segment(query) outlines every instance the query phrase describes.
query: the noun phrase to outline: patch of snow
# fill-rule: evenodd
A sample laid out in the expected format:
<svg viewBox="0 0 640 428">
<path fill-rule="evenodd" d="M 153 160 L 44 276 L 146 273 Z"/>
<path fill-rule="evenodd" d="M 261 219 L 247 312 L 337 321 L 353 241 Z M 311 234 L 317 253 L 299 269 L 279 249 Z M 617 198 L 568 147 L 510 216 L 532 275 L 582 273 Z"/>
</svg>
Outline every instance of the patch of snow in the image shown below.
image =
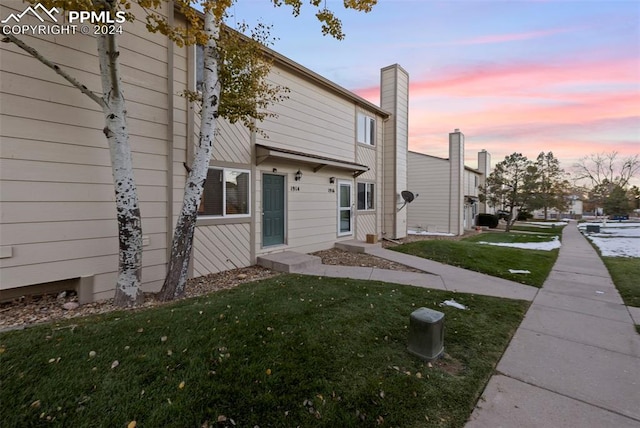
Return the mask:
<svg viewBox="0 0 640 428">
<path fill-rule="evenodd" d="M 550 251 L 562 247 L 558 237 L 553 237 L 552 241 L 542 242 L 514 243 L 505 243 L 489 242 L 483 241 L 477 242 L 480 244 L 497 246 L 536 250 Z"/>
<path fill-rule="evenodd" d="M 455 235 L 451 233 L 437 232 L 417 231 L 413 230 L 408 230 L 407 234 L 411 235 L 428 236 L 455 236 Z"/>
<path fill-rule="evenodd" d="M 603 256 L 612 257 L 623 257 L 640 258 L 640 223 L 584 223 L 578 226 L 584 234 L 587 225 L 600 225 L 600 233 L 593 233 L 585 234 L 599 249 Z"/>
<path fill-rule="evenodd" d="M 587 236 L 599 249 L 603 256 L 612 257 L 623 257 L 640 258 L 640 237 L 611 237 L 591 236 Z"/>
<path fill-rule="evenodd" d="M 528 270 L 508 269 L 510 270 L 508 271 L 513 274 L 529 274 L 532 273 Z"/>
</svg>

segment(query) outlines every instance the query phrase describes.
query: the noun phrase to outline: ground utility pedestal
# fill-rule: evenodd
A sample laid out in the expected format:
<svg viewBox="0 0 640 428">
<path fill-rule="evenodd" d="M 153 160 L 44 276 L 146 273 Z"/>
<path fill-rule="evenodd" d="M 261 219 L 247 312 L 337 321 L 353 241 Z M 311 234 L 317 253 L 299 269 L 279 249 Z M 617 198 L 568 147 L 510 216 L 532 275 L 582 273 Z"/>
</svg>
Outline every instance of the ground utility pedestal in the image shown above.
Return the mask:
<svg viewBox="0 0 640 428">
<path fill-rule="evenodd" d="M 430 361 L 438 358 L 444 352 L 444 313 L 426 308 L 422 307 L 411 313 L 410 318 L 408 351 L 413 354 L 424 360 Z"/>
</svg>

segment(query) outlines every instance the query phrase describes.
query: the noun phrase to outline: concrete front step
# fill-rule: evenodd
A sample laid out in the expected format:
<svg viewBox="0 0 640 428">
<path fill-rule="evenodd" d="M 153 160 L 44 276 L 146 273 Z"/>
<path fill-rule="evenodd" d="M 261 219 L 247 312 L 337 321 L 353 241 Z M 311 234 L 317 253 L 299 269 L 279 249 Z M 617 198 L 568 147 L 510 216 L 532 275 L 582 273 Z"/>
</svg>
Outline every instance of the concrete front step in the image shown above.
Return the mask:
<svg viewBox="0 0 640 428">
<path fill-rule="evenodd" d="M 369 244 L 363 241 L 353 240 L 349 240 L 345 241 L 340 241 L 335 243 L 335 248 L 346 251 L 356 253 L 366 253 L 367 249 L 374 248 L 379 248 L 382 246 L 379 242 L 375 244 Z"/>
<path fill-rule="evenodd" d="M 321 259 L 320 257 L 299 253 L 292 251 L 285 251 L 261 256 L 257 257 L 257 264 L 275 271 L 289 273 L 303 273 L 321 265 Z"/>
</svg>

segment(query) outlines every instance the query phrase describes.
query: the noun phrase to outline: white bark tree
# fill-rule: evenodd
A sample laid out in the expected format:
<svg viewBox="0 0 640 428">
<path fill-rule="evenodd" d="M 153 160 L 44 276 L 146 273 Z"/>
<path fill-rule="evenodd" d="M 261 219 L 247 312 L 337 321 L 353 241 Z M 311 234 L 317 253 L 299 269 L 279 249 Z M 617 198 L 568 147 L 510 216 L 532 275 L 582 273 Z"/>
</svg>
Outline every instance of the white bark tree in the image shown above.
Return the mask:
<svg viewBox="0 0 640 428">
<path fill-rule="evenodd" d="M 182 209 L 178 218 L 173 239 L 167 275 L 159 296 L 161 300 L 170 300 L 183 294 L 188 274 L 188 266 L 193 243 L 193 237 L 197 216 L 197 211 L 202 195 L 212 151 L 220 102 L 221 86 L 218 74 L 218 43 L 220 32 L 220 21 L 210 12 L 205 14 L 204 23 L 204 31 L 207 36 L 207 41 L 204 47 L 204 67 L 200 135 L 199 142 L 194 154 L 194 159 L 185 186 Z"/>
<path fill-rule="evenodd" d="M 3 38 L 3 42 L 11 42 L 57 73 L 99 105 L 104 113 L 105 121 L 104 133 L 109 145 L 115 193 L 118 223 L 119 251 L 118 275 L 114 300 L 114 304 L 120 306 L 129 306 L 141 303 L 144 298 L 140 289 L 142 258 L 142 237 L 141 218 L 133 169 L 126 114 L 126 104 L 122 89 L 119 65 L 119 52 L 116 34 L 96 36 L 103 94 L 96 94 L 78 81 L 58 65 L 46 58 L 36 50 L 13 35 L 9 34 Z M 95 6 L 112 13 L 116 10 L 112 2 L 96 2 Z M 62 7 L 66 6 L 53 3 L 54 6 Z"/>
</svg>

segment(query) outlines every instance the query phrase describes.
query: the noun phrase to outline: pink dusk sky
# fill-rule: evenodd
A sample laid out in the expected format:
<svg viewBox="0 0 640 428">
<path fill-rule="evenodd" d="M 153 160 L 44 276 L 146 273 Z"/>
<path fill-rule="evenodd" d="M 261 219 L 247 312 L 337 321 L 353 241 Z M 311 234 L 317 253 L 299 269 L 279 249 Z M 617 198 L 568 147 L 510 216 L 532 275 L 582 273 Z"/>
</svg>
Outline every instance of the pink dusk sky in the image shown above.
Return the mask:
<svg viewBox="0 0 640 428">
<path fill-rule="evenodd" d="M 273 49 L 374 103 L 379 104 L 379 69 L 390 64 L 399 63 L 410 74 L 409 150 L 442 157 L 448 157 L 448 133 L 458 128 L 465 134 L 467 165 L 475 168 L 477 152 L 484 149 L 491 153 L 493 166 L 509 154 L 519 151 L 532 160 L 541 152 L 552 151 L 567 171 L 579 158 L 589 154 L 616 151 L 625 156 L 640 154 L 640 1 L 624 1 L 472 1 L 380 0 L 369 14 L 343 10 L 342 1 L 327 0 L 326 4 L 342 19 L 346 40 L 339 41 L 323 36 L 310 7 L 303 7 L 301 16 L 294 18 L 287 7 L 274 8 L 269 0 L 239 0 L 231 10 L 230 25 L 242 20 L 252 25 L 259 21 L 273 25 L 272 35 L 278 38 Z"/>
</svg>

